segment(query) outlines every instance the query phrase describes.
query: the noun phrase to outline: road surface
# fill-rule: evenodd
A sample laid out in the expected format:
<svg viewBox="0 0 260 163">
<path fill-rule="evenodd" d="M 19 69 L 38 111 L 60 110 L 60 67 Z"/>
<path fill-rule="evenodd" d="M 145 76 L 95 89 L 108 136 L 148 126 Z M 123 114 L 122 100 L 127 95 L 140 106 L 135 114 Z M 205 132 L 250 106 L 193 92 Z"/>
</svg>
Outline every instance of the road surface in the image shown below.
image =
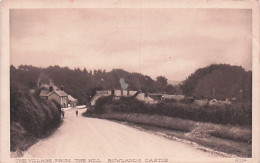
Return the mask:
<svg viewBox="0 0 260 163">
<path fill-rule="evenodd" d="M 75 114 L 75 110 L 69 110 L 65 112 L 65 117 L 63 123 L 54 134 L 47 138 L 41 140 L 26 151 L 24 155 L 25 158 L 33 157 L 42 158 L 76 158 L 99 159 L 102 161 L 110 159 L 135 159 L 139 158 L 146 159 L 168 159 L 168 162 L 172 162 L 172 160 L 180 160 L 188 158 L 205 158 L 220 157 L 197 149 L 187 144 L 169 140 L 165 138 L 158 136 L 121 124 L 111 121 L 84 117 L 80 114 L 86 110 L 84 109 L 80 109 L 78 118 Z"/>
</svg>

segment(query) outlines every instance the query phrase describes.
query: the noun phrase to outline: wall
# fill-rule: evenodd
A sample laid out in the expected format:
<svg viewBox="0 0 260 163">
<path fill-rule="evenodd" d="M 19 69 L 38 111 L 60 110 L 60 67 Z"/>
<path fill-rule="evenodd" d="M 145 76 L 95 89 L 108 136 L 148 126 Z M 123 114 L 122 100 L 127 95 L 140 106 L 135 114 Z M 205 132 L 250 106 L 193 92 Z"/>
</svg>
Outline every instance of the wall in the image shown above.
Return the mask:
<svg viewBox="0 0 260 163">
<path fill-rule="evenodd" d="M 68 106 L 68 97 L 66 97 L 66 96 L 61 98 L 58 94 L 54 92 L 54 93 L 51 94 L 48 98 L 48 100 L 54 100 L 58 102 L 62 107 L 66 107 Z M 65 103 L 65 106 L 64 105 Z"/>
</svg>

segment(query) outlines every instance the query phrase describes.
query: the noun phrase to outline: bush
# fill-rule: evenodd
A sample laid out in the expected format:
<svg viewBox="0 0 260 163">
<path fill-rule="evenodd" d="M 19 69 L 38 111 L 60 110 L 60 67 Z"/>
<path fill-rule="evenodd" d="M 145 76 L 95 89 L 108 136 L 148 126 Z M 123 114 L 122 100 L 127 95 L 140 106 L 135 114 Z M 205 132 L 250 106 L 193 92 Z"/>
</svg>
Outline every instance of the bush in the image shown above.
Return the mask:
<svg viewBox="0 0 260 163">
<path fill-rule="evenodd" d="M 23 150 L 27 148 L 26 141 L 31 141 L 31 137 L 34 137 L 34 139 L 44 137 L 53 129 L 60 123 L 61 107 L 57 102 L 53 101 L 48 101 L 40 99 L 38 96 L 30 94 L 29 92 L 22 88 L 16 85 L 11 85 L 11 105 L 10 112 L 11 118 L 10 116 L 11 126 L 11 149 L 14 150 L 18 149 Z M 22 136 L 15 136 L 18 132 Z M 29 142 L 27 142 L 27 144 L 32 144 Z"/>
<path fill-rule="evenodd" d="M 112 103 L 112 96 L 107 96 L 109 97 L 102 97 L 97 100 L 95 107 L 95 112 L 99 114 L 103 114 L 105 111 L 105 106 L 109 104 L 110 103 Z"/>
<path fill-rule="evenodd" d="M 235 104 L 219 106 L 211 106 L 207 105 L 205 106 L 201 106 L 193 104 L 187 104 L 176 102 L 166 101 L 156 104 L 150 105 L 152 104 L 146 104 L 133 98 L 129 97 L 122 97 L 118 100 L 113 100 L 113 96 L 105 97 L 99 99 L 96 104 L 94 112 L 99 114 L 115 112 L 130 113 L 156 114 L 170 117 L 174 117 L 192 120 L 196 121 L 209 122 L 221 124 L 247 125 L 252 125 L 252 107 L 251 103 Z"/>
</svg>

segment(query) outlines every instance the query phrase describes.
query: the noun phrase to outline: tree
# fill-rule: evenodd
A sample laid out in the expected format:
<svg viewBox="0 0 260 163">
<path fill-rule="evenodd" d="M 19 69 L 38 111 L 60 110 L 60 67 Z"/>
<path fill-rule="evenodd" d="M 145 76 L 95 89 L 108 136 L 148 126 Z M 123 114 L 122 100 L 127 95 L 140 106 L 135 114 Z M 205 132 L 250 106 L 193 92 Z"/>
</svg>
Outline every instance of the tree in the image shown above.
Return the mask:
<svg viewBox="0 0 260 163">
<path fill-rule="evenodd" d="M 183 86 L 183 90 L 186 96 L 195 95 L 205 97 L 221 99 L 236 97 L 239 100 L 239 90 L 243 89 L 243 99 L 247 100 L 251 100 L 252 85 L 251 71 L 247 72 L 240 66 L 233 66 L 225 64 L 211 65 L 207 67 L 198 69 L 185 80 Z"/>
<path fill-rule="evenodd" d="M 83 72 L 84 74 L 88 74 L 88 72 L 84 66 Z"/>
<path fill-rule="evenodd" d="M 168 94 L 176 94 L 176 90 L 174 86 L 170 84 L 167 84 L 164 90 L 164 92 L 166 92 Z"/>
<path fill-rule="evenodd" d="M 163 76 L 159 76 L 156 78 L 157 90 L 160 91 L 164 91 L 167 84 L 167 78 L 166 78 Z"/>
</svg>

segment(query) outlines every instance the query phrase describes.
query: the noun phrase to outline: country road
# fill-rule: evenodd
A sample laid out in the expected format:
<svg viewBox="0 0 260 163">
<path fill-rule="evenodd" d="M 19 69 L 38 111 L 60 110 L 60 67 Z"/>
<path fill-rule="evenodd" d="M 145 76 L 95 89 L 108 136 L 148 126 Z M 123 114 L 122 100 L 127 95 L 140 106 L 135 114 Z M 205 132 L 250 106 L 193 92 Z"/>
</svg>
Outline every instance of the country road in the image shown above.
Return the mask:
<svg viewBox="0 0 260 163">
<path fill-rule="evenodd" d="M 217 158 L 218 156 L 199 150 L 187 144 L 182 143 L 169 140 L 165 138 L 158 136 L 127 126 L 111 121 L 92 118 L 88 118 L 81 116 L 81 113 L 85 111 L 85 109 L 80 109 L 78 118 L 75 114 L 75 110 L 67 110 L 65 113 L 65 117 L 63 123 L 54 134 L 47 138 L 41 140 L 26 151 L 24 155 L 25 158 L 35 157 L 40 158 L 76 158 L 99 159 L 101 160 L 116 159 L 120 158 L 125 159 L 149 158 L 150 159 L 168 159 L 168 163 L 174 160 L 180 160 L 184 158 Z"/>
</svg>

